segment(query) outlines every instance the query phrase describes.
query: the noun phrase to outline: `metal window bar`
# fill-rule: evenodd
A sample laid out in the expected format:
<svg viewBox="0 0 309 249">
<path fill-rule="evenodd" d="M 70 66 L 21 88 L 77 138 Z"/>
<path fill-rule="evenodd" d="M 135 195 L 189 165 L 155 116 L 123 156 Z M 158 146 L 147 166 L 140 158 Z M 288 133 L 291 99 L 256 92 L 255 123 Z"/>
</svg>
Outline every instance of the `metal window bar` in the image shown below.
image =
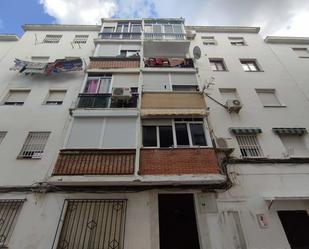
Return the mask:
<svg viewBox="0 0 309 249">
<path fill-rule="evenodd" d="M 6 131 L 0 131 L 0 145 L 1 143 L 5 137 L 7 133 Z"/>
<path fill-rule="evenodd" d="M 256 136 L 257 135 L 237 135 L 236 138 L 240 148 L 241 153 L 243 157 L 256 158 L 263 157 L 263 152 Z"/>
<path fill-rule="evenodd" d="M 109 200 L 99 199 L 81 200 L 65 200 L 66 211 L 63 220 L 61 216 L 60 219 L 52 248 L 63 249 L 123 249 L 124 245 L 125 225 L 127 200 Z M 59 235 L 59 239 L 56 247 L 55 241 Z M 62 224 L 62 228 L 58 235 L 58 229 Z"/>
<path fill-rule="evenodd" d="M 40 159 L 42 157 L 47 140 L 50 134 L 50 132 L 29 132 L 25 142 L 19 155 L 18 158 Z"/>
<path fill-rule="evenodd" d="M 24 201 L 25 200 L 0 200 L 0 248 L 6 248 L 7 246 L 8 241 L 14 227 L 19 212 Z"/>
<path fill-rule="evenodd" d="M 62 37 L 62 35 L 46 35 L 43 41 L 43 43 L 59 43 L 59 42 Z"/>
<path fill-rule="evenodd" d="M 87 40 L 89 36 L 90 35 L 75 35 L 75 37 L 73 41 L 73 43 L 78 44 L 86 44 Z"/>
<path fill-rule="evenodd" d="M 172 39 L 177 40 L 185 40 L 185 34 L 183 33 L 144 33 L 145 40 L 146 39 L 163 40 L 168 40 Z"/>
</svg>

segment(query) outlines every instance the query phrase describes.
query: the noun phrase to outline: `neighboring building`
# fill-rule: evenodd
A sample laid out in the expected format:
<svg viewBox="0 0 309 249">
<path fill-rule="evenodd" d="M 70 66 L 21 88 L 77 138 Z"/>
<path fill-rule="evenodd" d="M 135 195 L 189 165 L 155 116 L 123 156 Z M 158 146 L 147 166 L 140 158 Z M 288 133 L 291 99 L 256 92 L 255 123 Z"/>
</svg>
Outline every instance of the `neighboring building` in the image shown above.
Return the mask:
<svg viewBox="0 0 309 249">
<path fill-rule="evenodd" d="M 267 38 L 265 43 L 259 35 L 259 27 L 227 27 L 185 26 L 182 18 L 147 19 L 102 19 L 102 26 L 74 25 L 24 25 L 25 34 L 19 41 L 0 43 L 5 49 L 0 60 L 0 92 L 1 96 L 0 145 L 1 170 L 0 179 L 0 248 L 71 249 L 75 248 L 146 249 L 189 248 L 194 249 L 307 248 L 308 214 L 308 143 L 307 130 L 309 122 L 305 115 L 309 108 L 306 70 L 297 71 L 286 61 L 285 52 L 269 42 L 280 38 Z M 299 44 L 307 44 L 307 39 L 288 38 Z"/>
</svg>

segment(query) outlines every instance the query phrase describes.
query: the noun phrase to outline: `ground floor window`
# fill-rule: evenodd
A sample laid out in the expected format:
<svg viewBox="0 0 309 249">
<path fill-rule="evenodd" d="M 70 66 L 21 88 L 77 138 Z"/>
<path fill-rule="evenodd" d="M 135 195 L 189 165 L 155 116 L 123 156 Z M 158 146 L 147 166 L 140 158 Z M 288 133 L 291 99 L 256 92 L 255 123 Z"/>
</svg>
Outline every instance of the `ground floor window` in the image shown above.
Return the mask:
<svg viewBox="0 0 309 249">
<path fill-rule="evenodd" d="M 123 249 L 124 237 L 125 216 L 126 212 L 126 200 L 117 200 L 93 199 L 91 200 L 66 200 L 65 203 L 66 210 L 65 215 L 60 218 L 59 224 L 62 225 L 58 243 L 57 249 L 77 249 L 100 248 L 119 249 Z"/>
</svg>

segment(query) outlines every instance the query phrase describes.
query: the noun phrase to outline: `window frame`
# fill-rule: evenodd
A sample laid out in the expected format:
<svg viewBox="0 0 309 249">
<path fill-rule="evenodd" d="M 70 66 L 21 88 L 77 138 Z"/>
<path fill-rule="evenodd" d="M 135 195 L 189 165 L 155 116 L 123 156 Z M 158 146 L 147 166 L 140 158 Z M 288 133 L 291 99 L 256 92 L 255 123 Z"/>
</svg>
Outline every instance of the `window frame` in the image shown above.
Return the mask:
<svg viewBox="0 0 309 249">
<path fill-rule="evenodd" d="M 43 105 L 52 106 L 58 106 L 63 104 L 65 97 L 67 93 L 67 89 L 49 89 L 48 93 L 43 102 Z M 51 95 L 52 92 L 62 92 L 64 93 L 64 97 L 63 97 L 62 101 L 49 101 L 52 102 L 58 102 L 56 103 L 48 103 L 48 100 Z M 62 103 L 57 103 L 60 102 Z"/>
<path fill-rule="evenodd" d="M 259 141 L 258 134 L 237 134 L 235 136 L 240 152 L 242 158 L 265 158 L 265 156 L 261 145 Z M 248 140 L 254 141 L 255 144 L 253 144 L 253 143 L 249 145 L 247 144 L 242 144 L 243 137 L 246 137 L 248 142 Z M 257 154 L 260 154 L 256 156 L 249 155 L 247 154 L 253 154 L 252 150 L 256 150 Z M 247 155 L 244 155 L 243 150 L 247 152 L 246 153 Z M 247 145 L 247 149 L 246 147 Z"/>
<path fill-rule="evenodd" d="M 244 72 L 263 72 L 262 68 L 258 62 L 257 59 L 239 59 L 241 65 Z M 254 66 L 256 70 L 252 70 L 249 65 L 251 64 L 254 65 Z M 249 70 L 247 70 L 243 67 L 246 65 L 247 66 Z"/>
<path fill-rule="evenodd" d="M 228 69 L 223 58 L 209 58 L 210 67 L 213 72 L 227 72 L 228 70 Z M 223 68 L 222 69 L 221 71 L 217 65 L 219 65 Z M 216 68 L 216 70 L 213 69 L 214 65 Z"/>
<path fill-rule="evenodd" d="M 295 54 L 298 58 L 309 58 L 309 49 L 306 47 L 293 47 L 291 48 Z M 297 51 L 305 51 L 307 55 L 304 56 L 302 55 L 297 54 L 296 50 Z"/>
<path fill-rule="evenodd" d="M 201 148 L 206 148 L 211 146 L 211 144 L 209 141 L 206 130 L 204 118 L 188 118 L 186 121 L 186 118 L 175 118 L 177 119 L 181 119 L 183 120 L 179 120 L 171 119 L 171 124 L 169 125 L 164 124 L 164 125 L 157 124 L 147 125 L 143 125 L 142 123 L 142 130 L 144 126 L 149 126 L 156 127 L 157 146 L 144 146 L 142 137 L 142 148 L 198 148 L 203 147 Z M 160 144 L 160 140 L 159 127 L 161 126 L 171 126 L 172 128 L 173 144 L 173 146 L 169 147 L 161 147 Z M 193 143 L 192 132 L 191 134 L 190 124 L 201 124 L 203 129 L 205 141 L 205 145 L 194 145 Z M 176 124 L 186 124 L 186 127 L 189 141 L 189 145 L 178 145 L 177 142 L 176 128 Z M 197 119 L 203 119 L 201 120 L 195 120 Z M 190 119 L 192 120 L 187 120 Z"/>
<path fill-rule="evenodd" d="M 9 89 L 7 93 L 1 102 L 1 105 L 6 106 L 23 106 L 25 103 L 31 91 L 31 89 L 27 88 L 12 88 L 14 89 Z M 12 102 L 7 101 L 10 97 L 12 93 L 13 92 L 22 92 L 27 93 L 27 96 L 26 96 L 24 101 L 23 102 L 19 101 Z M 11 103 L 15 103 L 16 104 L 11 104 Z"/>
<path fill-rule="evenodd" d="M 24 141 L 21 149 L 17 157 L 17 159 L 27 159 L 36 160 L 41 159 L 43 158 L 45 149 L 48 142 L 49 136 L 50 138 L 51 132 L 49 131 L 29 131 Z M 41 145 L 36 147 L 32 144 L 31 143 L 34 139 L 35 136 L 31 137 L 32 134 L 40 135 L 43 137 L 40 142 L 41 142 Z M 35 153 L 39 153 L 39 155 L 36 155 L 34 156 Z M 32 149 L 30 150 L 29 151 L 29 146 Z M 32 155 L 30 154 L 29 153 L 33 153 Z M 35 143 L 34 143 L 34 144 L 38 145 Z M 37 150 L 40 149 L 42 150 Z M 28 152 L 28 155 L 25 154 L 27 154 Z"/>
<path fill-rule="evenodd" d="M 62 40 L 63 35 L 61 34 L 46 34 L 45 37 L 42 42 L 44 44 L 56 44 L 60 43 L 61 38 Z"/>
<path fill-rule="evenodd" d="M 90 35 L 76 34 L 73 39 L 72 43 L 75 44 L 81 45 L 82 44 L 86 44 L 88 40 L 89 36 Z"/>
<path fill-rule="evenodd" d="M 263 107 L 270 108 L 277 108 L 286 107 L 286 106 L 281 100 L 278 96 L 277 91 L 275 88 L 268 88 L 270 89 L 262 88 L 256 88 L 255 91 Z M 264 103 L 262 101 L 260 95 L 259 97 L 259 93 L 272 93 L 278 102 L 280 104 L 276 105 L 264 105 Z"/>
<path fill-rule="evenodd" d="M 228 37 L 229 40 L 231 45 L 234 46 L 247 46 L 247 44 L 244 38 L 245 37 Z"/>
<path fill-rule="evenodd" d="M 215 40 L 215 36 L 201 36 L 202 42 L 203 40 L 203 45 L 210 46 L 218 45 L 218 43 L 216 39 Z"/>
</svg>

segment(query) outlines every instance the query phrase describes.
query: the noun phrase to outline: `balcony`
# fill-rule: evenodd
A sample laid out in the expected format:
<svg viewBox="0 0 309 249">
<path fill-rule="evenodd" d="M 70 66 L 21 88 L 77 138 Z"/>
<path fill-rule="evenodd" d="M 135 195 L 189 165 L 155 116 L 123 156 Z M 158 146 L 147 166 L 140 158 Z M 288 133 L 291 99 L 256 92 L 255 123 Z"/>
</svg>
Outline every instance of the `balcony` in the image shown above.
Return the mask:
<svg viewBox="0 0 309 249">
<path fill-rule="evenodd" d="M 140 40 L 141 38 L 141 32 L 103 32 L 99 34 L 99 35 L 101 39 L 112 40 Z"/>
<path fill-rule="evenodd" d="M 135 150 L 121 149 L 114 150 L 110 149 L 65 149 L 60 151 L 52 176 L 61 175 L 130 175 L 134 174 L 135 156 Z"/>
<path fill-rule="evenodd" d="M 135 108 L 137 107 L 138 95 L 137 93 L 132 93 L 132 96 L 128 98 L 122 99 L 121 98 L 112 96 L 110 93 L 94 93 L 96 94 L 88 93 L 82 93 L 78 95 L 78 100 L 76 108 Z"/>
<path fill-rule="evenodd" d="M 138 56 L 134 57 L 92 57 L 90 58 L 90 62 L 89 69 L 106 69 L 125 68 L 139 68 L 140 66 L 140 58 L 141 57 Z"/>
<path fill-rule="evenodd" d="M 215 152 L 213 148 L 168 148 L 150 149 L 141 149 L 140 154 L 140 175 L 172 175 L 195 174 L 220 174 L 220 170 L 217 158 Z"/>
<path fill-rule="evenodd" d="M 192 59 L 184 58 L 145 58 L 144 61 L 145 67 L 150 67 L 150 68 L 154 67 L 165 68 L 194 68 L 194 64 Z"/>
</svg>

